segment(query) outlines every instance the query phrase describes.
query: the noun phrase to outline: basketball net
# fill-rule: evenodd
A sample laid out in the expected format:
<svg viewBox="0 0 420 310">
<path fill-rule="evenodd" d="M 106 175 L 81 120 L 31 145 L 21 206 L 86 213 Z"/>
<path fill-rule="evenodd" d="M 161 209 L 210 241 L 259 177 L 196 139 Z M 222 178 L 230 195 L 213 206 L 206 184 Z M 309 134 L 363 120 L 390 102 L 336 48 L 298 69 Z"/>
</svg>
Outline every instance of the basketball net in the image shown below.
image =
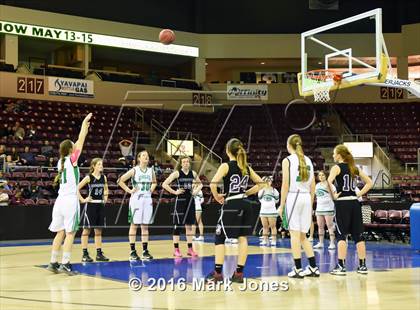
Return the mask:
<svg viewBox="0 0 420 310">
<path fill-rule="evenodd" d="M 307 72 L 305 78 L 312 83 L 312 88 L 315 102 L 324 103 L 328 103 L 330 100 L 330 90 L 332 85 L 340 83 L 342 78 L 341 74 L 331 71 L 322 69 L 320 70 L 313 70 Z M 329 82 L 333 81 L 333 83 Z"/>
</svg>

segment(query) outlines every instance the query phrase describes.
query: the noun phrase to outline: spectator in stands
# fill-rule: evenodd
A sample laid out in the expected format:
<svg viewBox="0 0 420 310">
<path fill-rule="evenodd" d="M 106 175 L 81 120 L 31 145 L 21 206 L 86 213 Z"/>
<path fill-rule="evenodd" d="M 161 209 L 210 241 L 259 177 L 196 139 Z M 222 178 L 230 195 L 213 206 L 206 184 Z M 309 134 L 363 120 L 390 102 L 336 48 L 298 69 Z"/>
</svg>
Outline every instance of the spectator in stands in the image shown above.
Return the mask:
<svg viewBox="0 0 420 310">
<path fill-rule="evenodd" d="M 11 153 L 9 155 L 7 152 L 6 161 L 6 168 L 9 169 L 9 168 L 20 164 L 20 158 L 15 147 L 12 147 Z"/>
<path fill-rule="evenodd" d="M 121 151 L 122 156 L 127 160 L 130 161 L 133 159 L 132 152 L 133 146 L 133 142 L 127 139 L 123 139 L 123 140 L 119 142 L 119 146 Z M 121 158 L 120 159 L 121 161 Z"/>
<path fill-rule="evenodd" d="M 35 140 L 37 138 L 36 135 L 36 129 L 34 125 L 32 124 L 31 124 L 27 126 L 28 138 L 32 140 Z"/>
<path fill-rule="evenodd" d="M 6 153 L 6 149 L 5 145 L 0 145 L 0 165 L 2 165 L 4 161 L 5 161 L 7 156 Z"/>
<path fill-rule="evenodd" d="M 20 122 L 18 121 L 17 120 L 14 127 L 12 127 L 12 130 L 15 138 L 22 141 L 25 136 L 25 131 L 21 126 Z"/>
<path fill-rule="evenodd" d="M 8 186 L 8 184 L 7 180 L 3 178 L 3 175 L 1 171 L 0 172 L 0 203 L 2 203 L 3 204 L 8 202 L 9 200 L 9 196 L 5 191 L 10 189 Z"/>
<path fill-rule="evenodd" d="M 35 157 L 35 155 L 31 152 L 30 151 L 29 146 L 25 146 L 24 151 L 25 152 L 20 155 L 22 165 L 31 166 L 35 166 L 37 163 Z"/>
<path fill-rule="evenodd" d="M 53 156 L 53 148 L 50 144 L 48 140 L 45 140 L 44 142 L 44 146 L 41 147 L 41 154 L 47 158 L 49 158 Z"/>
<path fill-rule="evenodd" d="M 56 164 L 54 159 L 55 158 L 51 157 L 48 159 L 47 166 L 49 168 L 54 168 L 53 171 L 56 167 Z"/>
<path fill-rule="evenodd" d="M 157 160 L 155 160 L 153 166 L 154 171 L 156 175 L 156 176 L 160 176 L 163 172 L 163 171 L 159 164 Z"/>
<path fill-rule="evenodd" d="M 7 137 L 11 135 L 12 135 L 11 128 L 7 123 L 4 123 L 2 127 L 0 129 L 0 138 Z"/>
</svg>

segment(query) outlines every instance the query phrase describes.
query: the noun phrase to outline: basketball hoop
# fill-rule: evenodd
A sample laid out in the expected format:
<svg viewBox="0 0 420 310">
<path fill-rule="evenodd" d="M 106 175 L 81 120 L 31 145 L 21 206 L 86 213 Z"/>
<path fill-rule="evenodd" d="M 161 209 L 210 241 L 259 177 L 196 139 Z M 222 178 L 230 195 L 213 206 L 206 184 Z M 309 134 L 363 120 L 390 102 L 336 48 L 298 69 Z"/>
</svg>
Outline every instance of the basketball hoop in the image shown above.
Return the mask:
<svg viewBox="0 0 420 310">
<path fill-rule="evenodd" d="M 308 82 L 313 84 L 312 88 L 315 102 L 326 103 L 330 101 L 330 95 L 329 95 L 331 87 L 335 84 L 339 84 L 342 79 L 342 75 L 336 72 L 324 69 L 314 70 L 306 72 L 305 77 Z M 332 81 L 334 83 L 328 83 Z"/>
</svg>

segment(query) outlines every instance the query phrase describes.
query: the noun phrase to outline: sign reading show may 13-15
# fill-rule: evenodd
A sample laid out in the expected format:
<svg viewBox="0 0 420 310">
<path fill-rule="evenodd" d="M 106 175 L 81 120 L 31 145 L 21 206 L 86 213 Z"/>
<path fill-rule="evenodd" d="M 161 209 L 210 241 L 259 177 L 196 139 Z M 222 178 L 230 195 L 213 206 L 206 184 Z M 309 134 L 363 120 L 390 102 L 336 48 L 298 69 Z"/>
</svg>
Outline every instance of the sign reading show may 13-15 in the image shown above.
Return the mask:
<svg viewBox="0 0 420 310">
<path fill-rule="evenodd" d="M 54 77 L 48 77 L 48 91 L 50 95 L 66 96 L 77 97 L 81 97 L 94 98 L 94 86 L 93 81 L 85 80 L 74 79 Z"/>
<path fill-rule="evenodd" d="M 181 55 L 185 56 L 198 57 L 199 53 L 199 48 L 197 47 L 174 44 L 165 45 L 159 42 L 107 35 L 57 28 L 26 24 L 0 20 L 0 33 L 54 40 L 85 44 L 106 46 L 129 49 L 170 54 Z"/>
</svg>

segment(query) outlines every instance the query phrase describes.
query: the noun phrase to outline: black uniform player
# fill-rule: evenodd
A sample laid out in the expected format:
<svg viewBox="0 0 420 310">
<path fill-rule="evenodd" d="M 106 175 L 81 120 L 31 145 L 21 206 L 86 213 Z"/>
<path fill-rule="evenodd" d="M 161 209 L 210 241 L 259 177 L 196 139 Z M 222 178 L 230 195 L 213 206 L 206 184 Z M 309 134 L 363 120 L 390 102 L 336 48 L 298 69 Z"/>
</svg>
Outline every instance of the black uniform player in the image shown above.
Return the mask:
<svg viewBox="0 0 420 310">
<path fill-rule="evenodd" d="M 210 185 L 213 196 L 222 206 L 220 212 L 220 216 L 216 227 L 215 246 L 215 270 L 207 276 L 207 281 L 223 281 L 223 277 L 222 270 L 224 261 L 225 247 L 224 243 L 227 238 L 238 238 L 238 263 L 237 268 L 231 279 L 234 282 L 243 283 L 243 270 L 247 257 L 247 236 L 251 234 L 254 224 L 252 205 L 250 201 L 245 198 L 250 195 L 256 194 L 263 185 L 263 180 L 248 166 L 246 153 L 241 141 L 235 138 L 229 140 L 226 146 L 226 153 L 230 161 L 222 164 L 219 168 Z M 224 194 L 217 193 L 217 185 L 223 180 Z M 256 185 L 248 190 L 248 183 L 250 178 Z"/>
<path fill-rule="evenodd" d="M 335 180 L 336 186 L 336 195 L 334 193 L 336 213 L 336 231 L 338 243 L 338 264 L 330 273 L 336 275 L 346 275 L 345 261 L 347 250 L 347 242 L 346 237 L 350 233 L 356 245 L 359 259 L 359 265 L 357 272 L 363 274 L 367 274 L 366 260 L 366 248 L 363 236 L 363 226 L 361 205 L 358 199 L 369 191 L 373 185 L 371 179 L 361 170 L 356 167 L 352 155 L 345 145 L 339 145 L 335 147 L 333 157 L 338 164 L 332 167 L 328 180 L 330 186 Z M 361 191 L 356 194 L 356 177 L 359 176 L 365 184 Z"/>
<path fill-rule="evenodd" d="M 164 182 L 161 186 L 168 192 L 177 196 L 176 199 L 172 216 L 173 218 L 174 232 L 173 230 L 174 257 L 178 258 L 183 257 L 179 249 L 179 238 L 182 226 L 185 226 L 188 249 L 187 255 L 193 257 L 199 256 L 193 249 L 192 244 L 192 239 L 193 235 L 192 226 L 195 222 L 195 206 L 193 196 L 197 195 L 202 188 L 202 184 L 196 172 L 191 169 L 191 164 L 189 156 L 181 156 L 177 168 Z M 177 180 L 177 190 L 172 189 L 171 183 Z"/>
<path fill-rule="evenodd" d="M 105 212 L 104 207 L 108 197 L 107 179 L 103 174 L 103 166 L 102 159 L 98 158 L 94 158 L 91 163 L 89 175 L 85 177 L 79 185 L 79 192 L 87 183 L 89 195 L 85 200 L 80 194 L 80 201 L 85 204 L 84 208 L 82 209 L 81 220 L 83 226 L 83 230 L 81 238 L 82 248 L 83 249 L 82 262 L 92 262 L 93 260 L 89 255 L 87 247 L 88 245 L 88 240 L 91 228 L 94 228 L 95 234 L 95 244 L 97 252 L 96 261 L 109 261 L 109 259 L 104 256 L 102 250 L 102 229 L 105 224 Z"/>
</svg>

